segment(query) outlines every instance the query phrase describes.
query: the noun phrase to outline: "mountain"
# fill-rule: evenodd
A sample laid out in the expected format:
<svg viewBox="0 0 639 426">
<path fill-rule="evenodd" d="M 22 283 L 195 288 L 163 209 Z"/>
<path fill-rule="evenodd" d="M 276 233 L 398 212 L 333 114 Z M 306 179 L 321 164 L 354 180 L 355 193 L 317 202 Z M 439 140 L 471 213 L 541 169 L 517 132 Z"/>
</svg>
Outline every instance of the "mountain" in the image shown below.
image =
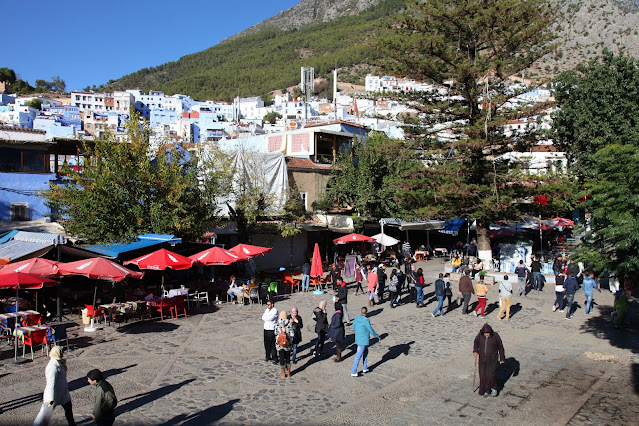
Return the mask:
<svg viewBox="0 0 639 426">
<path fill-rule="evenodd" d="M 156 67 L 146 68 L 99 87 L 98 90 L 110 91 L 137 88 L 143 90 L 163 90 L 166 94 L 183 93 L 198 99 L 229 100 L 238 95 L 243 96 L 260 95 L 299 84 L 300 66 L 314 66 L 317 76 L 330 78 L 330 72 L 337 66 L 340 71 L 340 82 L 362 84 L 366 73 L 377 72 L 372 65 L 379 57 L 369 42 L 388 21 L 389 17 L 406 7 L 408 0 L 301 0 L 297 5 L 237 34 L 208 49 Z M 529 77 L 549 77 L 600 54 L 603 48 L 639 57 L 639 2 L 635 0 L 551 0 L 557 11 L 557 20 L 552 28 L 560 45 L 554 53 L 546 56 L 525 74 Z M 325 82 L 315 86 L 325 96 L 330 94 L 330 85 Z"/>
</svg>

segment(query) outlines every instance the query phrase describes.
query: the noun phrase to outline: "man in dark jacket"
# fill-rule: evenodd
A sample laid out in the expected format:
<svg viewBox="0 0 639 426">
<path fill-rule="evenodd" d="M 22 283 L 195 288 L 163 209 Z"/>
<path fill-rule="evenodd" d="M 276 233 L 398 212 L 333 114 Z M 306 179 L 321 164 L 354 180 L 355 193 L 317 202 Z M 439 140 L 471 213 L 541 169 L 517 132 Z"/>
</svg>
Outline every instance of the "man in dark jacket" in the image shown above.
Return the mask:
<svg viewBox="0 0 639 426">
<path fill-rule="evenodd" d="M 384 296 L 385 286 L 387 279 L 386 270 L 386 266 L 382 264 L 378 268 L 378 298 L 380 305 L 384 300 Z"/>
<path fill-rule="evenodd" d="M 498 364 L 504 364 L 505 360 L 504 348 L 500 337 L 498 333 L 494 332 L 490 325 L 485 323 L 475 338 L 473 348 L 473 354 L 478 360 L 480 380 L 479 389 L 479 395 L 492 396 L 496 397 L 498 394 L 498 386 L 496 374 Z"/>
<path fill-rule="evenodd" d="M 542 280 L 542 276 L 541 272 L 542 266 L 538 256 L 536 256 L 531 264 L 531 269 L 533 280 L 532 284 L 535 290 L 541 290 Z"/>
<path fill-rule="evenodd" d="M 304 292 L 309 292 L 310 276 L 311 266 L 309 262 L 307 260 L 302 267 L 302 274 L 303 274 L 301 286 L 301 291 Z"/>
<path fill-rule="evenodd" d="M 574 272 L 571 272 L 569 276 L 565 279 L 564 284 L 564 289 L 566 300 L 566 314 L 565 319 L 569 321 L 572 317 L 572 305 L 574 301 L 575 294 L 579 287 L 577 281 L 575 277 Z"/>
<path fill-rule="evenodd" d="M 564 264 L 562 255 L 558 255 L 554 261 L 553 264 L 553 272 L 555 276 L 558 276 L 559 274 L 564 272 Z"/>
<path fill-rule="evenodd" d="M 117 400 L 112 385 L 104 379 L 101 370 L 95 369 L 88 372 L 87 376 L 87 380 L 90 385 L 95 386 L 94 397 L 94 405 L 92 415 L 93 419 L 98 426 L 109 426 L 113 425 L 115 418 L 115 414 L 114 410 L 117 405 Z"/>
<path fill-rule="evenodd" d="M 336 302 L 338 302 L 342 305 L 343 316 L 347 324 L 350 325 L 350 319 L 347 307 L 348 289 L 345 282 L 343 281 L 342 277 L 337 277 L 337 295 Z"/>
<path fill-rule="evenodd" d="M 474 294 L 474 290 L 472 282 L 469 276 L 471 270 L 467 269 L 464 275 L 460 278 L 459 283 L 459 293 L 463 298 L 462 316 L 468 313 L 468 305 L 470 301 L 471 294 Z"/>
<path fill-rule="evenodd" d="M 434 318 L 439 310 L 440 315 L 444 317 L 445 313 L 443 310 L 443 304 L 445 296 L 445 287 L 446 289 L 445 283 L 443 279 L 443 273 L 439 273 L 439 278 L 435 282 L 435 295 L 438 301 L 438 305 L 432 313 L 432 315 Z"/>
<path fill-rule="evenodd" d="M 344 344 L 345 332 L 344 324 L 342 320 L 342 306 L 339 302 L 335 302 L 335 312 L 331 319 L 331 322 L 328 329 L 328 335 L 331 340 L 335 343 L 336 351 L 336 357 L 332 359 L 335 362 L 342 362 L 342 352 L 344 348 Z"/>
</svg>

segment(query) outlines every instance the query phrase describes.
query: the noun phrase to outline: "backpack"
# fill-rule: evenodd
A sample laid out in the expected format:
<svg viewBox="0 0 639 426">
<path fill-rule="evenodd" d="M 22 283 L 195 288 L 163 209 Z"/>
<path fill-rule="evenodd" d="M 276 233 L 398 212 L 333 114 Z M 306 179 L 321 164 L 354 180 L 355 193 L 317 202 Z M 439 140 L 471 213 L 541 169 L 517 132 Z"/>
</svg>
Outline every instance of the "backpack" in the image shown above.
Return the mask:
<svg viewBox="0 0 639 426">
<path fill-rule="evenodd" d="M 283 347 L 288 347 L 289 345 L 289 337 L 287 333 L 288 327 L 287 325 L 282 331 L 278 334 L 276 342 L 278 346 Z"/>
</svg>

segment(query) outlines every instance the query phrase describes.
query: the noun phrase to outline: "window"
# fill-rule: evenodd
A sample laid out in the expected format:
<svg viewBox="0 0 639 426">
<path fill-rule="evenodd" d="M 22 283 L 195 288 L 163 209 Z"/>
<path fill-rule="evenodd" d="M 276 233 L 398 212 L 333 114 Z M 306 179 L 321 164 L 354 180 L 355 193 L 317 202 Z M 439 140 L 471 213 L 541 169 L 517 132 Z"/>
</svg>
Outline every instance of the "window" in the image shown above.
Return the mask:
<svg viewBox="0 0 639 426">
<path fill-rule="evenodd" d="M 300 192 L 299 194 L 305 210 L 308 210 L 308 193 L 306 192 Z"/>
<path fill-rule="evenodd" d="M 28 203 L 10 203 L 10 221 L 26 221 L 30 220 L 29 213 L 29 207 Z"/>
</svg>

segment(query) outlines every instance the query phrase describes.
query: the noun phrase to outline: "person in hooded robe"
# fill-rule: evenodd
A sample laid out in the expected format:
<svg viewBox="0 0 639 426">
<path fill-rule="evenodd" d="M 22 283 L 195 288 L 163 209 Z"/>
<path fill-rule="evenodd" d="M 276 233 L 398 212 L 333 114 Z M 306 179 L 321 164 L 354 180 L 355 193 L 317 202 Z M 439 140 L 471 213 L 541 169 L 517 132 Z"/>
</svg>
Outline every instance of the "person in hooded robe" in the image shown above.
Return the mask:
<svg viewBox="0 0 639 426">
<path fill-rule="evenodd" d="M 498 396 L 498 385 L 496 375 L 498 364 L 504 364 L 505 360 L 504 348 L 499 334 L 493 331 L 492 327 L 488 323 L 484 324 L 474 341 L 473 350 L 473 354 L 478 360 L 480 381 L 479 388 L 479 395 L 490 396 Z"/>
</svg>

